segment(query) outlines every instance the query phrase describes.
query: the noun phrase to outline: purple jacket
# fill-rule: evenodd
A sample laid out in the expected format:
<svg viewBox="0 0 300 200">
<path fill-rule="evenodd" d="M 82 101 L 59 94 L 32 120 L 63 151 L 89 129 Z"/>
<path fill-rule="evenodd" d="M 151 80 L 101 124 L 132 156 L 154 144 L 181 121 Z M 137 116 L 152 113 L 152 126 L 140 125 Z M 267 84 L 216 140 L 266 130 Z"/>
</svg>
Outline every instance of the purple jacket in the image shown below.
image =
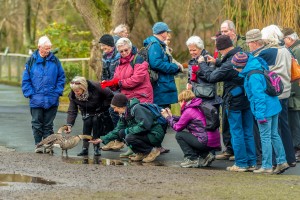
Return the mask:
<svg viewBox="0 0 300 200">
<path fill-rule="evenodd" d="M 180 118 L 176 117 L 177 116 L 170 117 L 170 116 L 166 118 L 168 122 L 173 129 L 178 132 L 183 130 L 186 129 L 192 134 L 198 138 L 198 141 L 204 144 L 209 147 L 220 147 L 220 134 L 218 130 L 213 131 L 213 132 L 205 130 L 206 122 L 205 117 L 203 113 L 199 108 L 199 106 L 202 102 L 202 99 L 198 98 L 195 98 L 188 102 L 187 102 L 185 106 L 181 110 L 181 114 Z"/>
</svg>

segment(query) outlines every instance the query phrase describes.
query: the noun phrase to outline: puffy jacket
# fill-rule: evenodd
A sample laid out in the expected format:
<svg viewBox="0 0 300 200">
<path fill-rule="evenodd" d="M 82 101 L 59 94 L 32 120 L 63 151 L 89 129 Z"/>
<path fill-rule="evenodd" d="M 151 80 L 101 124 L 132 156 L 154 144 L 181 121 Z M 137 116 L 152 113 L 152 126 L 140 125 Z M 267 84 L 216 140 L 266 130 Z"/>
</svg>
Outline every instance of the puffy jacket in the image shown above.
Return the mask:
<svg viewBox="0 0 300 200">
<path fill-rule="evenodd" d="M 230 51 L 224 56 L 222 60 L 217 62 L 216 65 L 217 68 L 212 72 L 211 69 L 205 62 L 200 62 L 200 69 L 197 74 L 203 75 L 207 81 L 211 83 L 224 82 L 224 86 L 223 99 L 225 103 L 225 106 L 231 110 L 239 110 L 248 109 L 250 105 L 248 100 L 244 92 L 243 87 L 244 79 L 238 76 L 239 72 L 234 69 L 232 63 L 231 65 L 231 60 L 235 53 L 242 51 L 240 47 L 236 47 Z"/>
<path fill-rule="evenodd" d="M 281 106 L 278 97 L 271 96 L 267 95 L 265 91 L 267 87 L 266 79 L 263 74 L 252 74 L 248 79 L 247 75 L 250 71 L 255 70 L 261 70 L 265 69 L 268 70 L 268 66 L 266 62 L 262 59 L 258 57 L 256 58 L 250 54 L 248 54 L 248 61 L 244 69 L 240 72 L 240 76 L 245 77 L 244 86 L 247 95 L 250 102 L 251 111 L 257 120 L 263 120 L 264 118 L 273 116 L 277 114 L 281 111 Z"/>
<path fill-rule="evenodd" d="M 161 125 L 155 120 L 153 115 L 150 110 L 140 105 L 139 99 L 134 98 L 129 101 L 125 114 L 121 116 L 115 129 L 110 132 L 106 135 L 100 137 L 105 145 L 106 144 L 111 141 L 119 138 L 119 130 L 125 129 L 125 134 L 145 134 L 145 131 L 149 139 L 152 144 L 157 147 L 161 146 L 165 134 Z"/>
<path fill-rule="evenodd" d="M 205 115 L 204 115 L 199 108 L 200 104 L 202 103 L 202 99 L 198 98 L 195 98 L 188 102 L 187 102 L 185 106 L 181 110 L 181 115 L 179 119 L 176 117 L 170 116 L 166 118 L 171 127 L 177 132 L 181 131 L 184 129 L 186 129 L 192 134 L 198 138 L 198 141 L 209 147 L 220 147 L 220 134 L 218 130 L 212 131 L 207 131 L 205 130 L 206 124 Z"/>
<path fill-rule="evenodd" d="M 42 58 L 39 53 L 37 49 L 32 55 L 34 61 L 31 67 L 26 62 L 24 73 L 23 71 L 22 88 L 23 94 L 26 98 L 30 98 L 30 108 L 42 108 L 47 109 L 53 106 L 59 106 L 59 98 L 63 93 L 65 81 L 65 74 L 61 64 L 57 58 L 51 52 L 46 58 Z"/>
<path fill-rule="evenodd" d="M 108 54 L 103 54 L 102 61 L 102 65 L 103 70 L 102 73 L 102 80 L 111 80 L 113 78 L 115 71 L 116 67 L 119 65 L 120 54 L 118 52 L 116 48 L 115 47 L 111 56 L 106 55 Z"/>
<path fill-rule="evenodd" d="M 67 124 L 74 125 L 78 112 L 78 108 L 83 116 L 88 114 L 91 115 L 99 114 L 99 113 L 107 111 L 110 106 L 111 101 L 113 97 L 113 93 L 108 89 L 102 89 L 98 83 L 87 80 L 88 86 L 88 90 L 89 96 L 87 101 L 81 101 L 77 99 L 76 100 L 75 94 L 72 90 L 69 94 L 69 98 L 70 102 L 69 104 L 67 120 Z"/>
<path fill-rule="evenodd" d="M 148 59 L 151 69 L 152 69 L 158 72 L 158 80 L 154 83 L 153 87 L 154 97 L 154 103 L 159 105 L 172 104 L 178 102 L 178 97 L 177 90 L 174 77 L 179 71 L 178 67 L 174 62 L 173 64 L 171 58 L 166 52 L 166 44 L 154 36 L 151 36 L 143 41 L 145 48 L 148 44 L 152 43 L 148 51 Z"/>
<path fill-rule="evenodd" d="M 116 68 L 114 76 L 114 78 L 120 79 L 119 83 L 120 87 L 120 92 L 124 94 L 130 99 L 135 97 L 135 98 L 139 99 L 140 102 L 146 102 L 153 103 L 153 89 L 150 80 L 150 78 L 148 70 L 148 63 L 141 58 L 143 57 L 137 56 L 137 57 L 134 62 L 135 62 L 134 67 L 130 64 L 133 62 L 135 55 L 133 55 L 137 52 L 132 51 L 131 59 L 127 60 L 123 58 L 120 59 L 120 65 Z"/>
</svg>

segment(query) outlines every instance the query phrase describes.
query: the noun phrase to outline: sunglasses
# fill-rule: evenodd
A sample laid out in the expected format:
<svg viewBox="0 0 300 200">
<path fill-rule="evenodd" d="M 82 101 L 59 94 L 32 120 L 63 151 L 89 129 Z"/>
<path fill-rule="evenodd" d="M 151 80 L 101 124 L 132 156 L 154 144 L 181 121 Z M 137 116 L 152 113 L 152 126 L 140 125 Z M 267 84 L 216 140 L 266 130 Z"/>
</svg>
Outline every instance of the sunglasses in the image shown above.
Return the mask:
<svg viewBox="0 0 300 200">
<path fill-rule="evenodd" d="M 79 82 L 73 81 L 69 82 L 72 84 L 78 85 L 82 84 Z"/>
<path fill-rule="evenodd" d="M 119 53 L 128 52 L 130 50 L 128 49 L 123 49 L 125 50 L 120 50 Z"/>
</svg>

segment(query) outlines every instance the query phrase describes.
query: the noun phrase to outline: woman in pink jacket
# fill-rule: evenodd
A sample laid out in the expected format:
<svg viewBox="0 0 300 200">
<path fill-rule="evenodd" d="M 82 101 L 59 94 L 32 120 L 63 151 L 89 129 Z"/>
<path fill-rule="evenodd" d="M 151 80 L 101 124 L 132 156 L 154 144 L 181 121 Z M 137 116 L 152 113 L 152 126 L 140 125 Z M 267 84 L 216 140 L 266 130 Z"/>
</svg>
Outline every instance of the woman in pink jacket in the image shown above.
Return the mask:
<svg viewBox="0 0 300 200">
<path fill-rule="evenodd" d="M 125 94 L 128 99 L 135 98 L 139 99 L 141 103 L 145 102 L 152 103 L 153 101 L 153 89 L 150 80 L 148 69 L 148 64 L 141 56 L 137 55 L 137 51 L 135 47 L 133 49 L 131 41 L 127 38 L 120 38 L 116 44 L 117 49 L 121 55 L 120 62 L 119 66 L 116 68 L 113 79 L 108 81 L 103 81 L 101 84 L 102 88 L 109 87 L 113 90 L 119 89 L 121 93 Z"/>
</svg>

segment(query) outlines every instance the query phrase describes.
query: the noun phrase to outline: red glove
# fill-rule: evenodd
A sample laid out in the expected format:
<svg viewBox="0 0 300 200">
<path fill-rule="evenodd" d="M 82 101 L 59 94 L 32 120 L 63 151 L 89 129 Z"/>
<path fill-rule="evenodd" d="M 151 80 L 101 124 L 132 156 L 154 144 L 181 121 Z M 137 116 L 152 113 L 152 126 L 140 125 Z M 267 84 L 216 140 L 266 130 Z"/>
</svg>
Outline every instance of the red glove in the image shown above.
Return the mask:
<svg viewBox="0 0 300 200">
<path fill-rule="evenodd" d="M 119 79 L 115 78 L 114 79 L 106 81 L 103 81 L 101 82 L 101 86 L 103 89 L 107 87 L 113 87 L 118 85 L 119 81 Z"/>
<path fill-rule="evenodd" d="M 196 75 L 197 71 L 201 68 L 197 65 L 193 65 L 192 68 L 191 81 L 196 82 L 197 80 L 197 73 Z"/>
<path fill-rule="evenodd" d="M 268 122 L 267 119 L 262 119 L 264 120 L 258 120 L 258 123 L 263 124 L 267 123 Z"/>
</svg>

